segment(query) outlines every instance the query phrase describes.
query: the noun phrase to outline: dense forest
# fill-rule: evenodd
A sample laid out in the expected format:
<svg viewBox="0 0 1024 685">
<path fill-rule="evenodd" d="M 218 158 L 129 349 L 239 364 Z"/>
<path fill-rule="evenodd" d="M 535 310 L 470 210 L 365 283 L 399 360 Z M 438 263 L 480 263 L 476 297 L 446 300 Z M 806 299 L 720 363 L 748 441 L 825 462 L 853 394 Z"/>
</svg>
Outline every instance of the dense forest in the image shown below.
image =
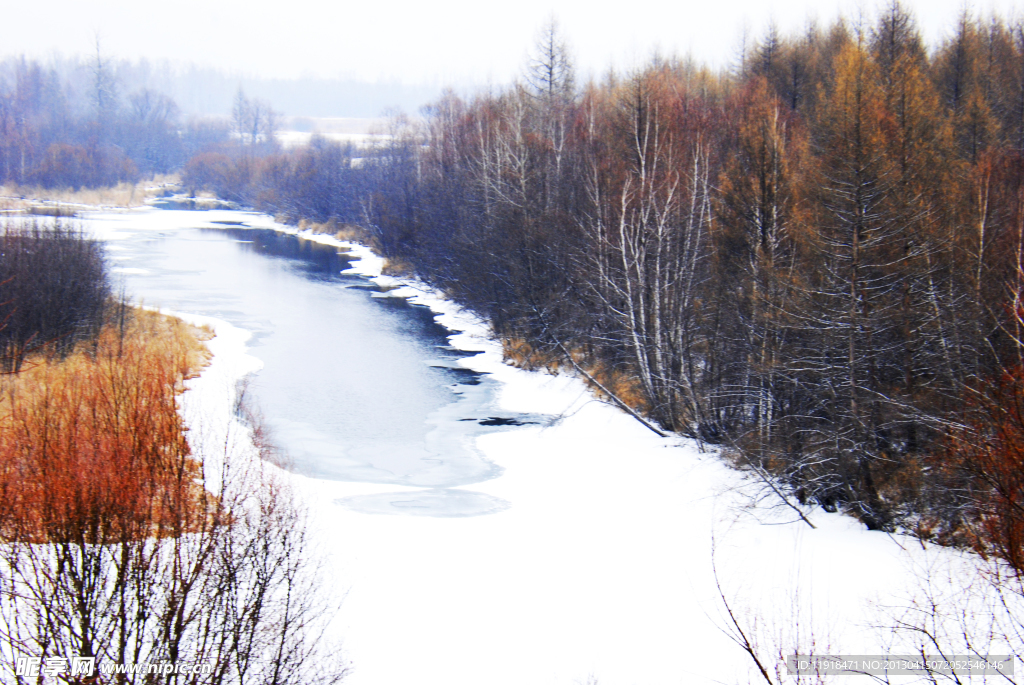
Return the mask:
<svg viewBox="0 0 1024 685">
<path fill-rule="evenodd" d="M 157 117 L 153 136 L 169 136 L 177 153 L 151 165 L 130 141 L 154 110 L 134 95 L 123 126 L 107 125 L 99 57 L 94 75 L 94 116 L 76 127 L 47 105 L 35 119 L 22 114 L 58 92 L 27 62 L 0 109 L 2 178 L 57 183 L 47 164 L 68 144 L 110 159 L 130 159 L 139 171 L 183 167 L 183 184 L 287 217 L 358 225 L 385 255 L 488 318 L 519 363 L 575 366 L 611 399 L 641 414 L 655 427 L 721 446 L 802 503 L 849 511 L 872 529 L 913 531 L 925 538 L 997 551 L 1021 570 L 1024 558 L 1024 25 L 964 12 L 942 44 L 926 47 L 907 9 L 893 1 L 874 18 L 782 35 L 773 26 L 746 48 L 734 70 L 716 72 L 689 61 L 655 58 L 634 70 L 579 84 L 565 40 L 554 22 L 542 32 L 519 82 L 467 98 L 449 92 L 425 109 L 422 120 L 394 117 L 383 141 L 362 149 L 315 137 L 307 146 L 283 152 L 273 144 L 273 128 L 253 123 L 262 103 L 237 94 L 234 133 L 208 139 L 170 117 Z"/>
<path fill-rule="evenodd" d="M 422 125 L 395 119 L 387 143 L 359 153 L 318 139 L 304 149 L 229 164 L 227 157 L 193 159 L 185 174 L 228 196 L 295 218 L 361 223 L 386 256 L 411 263 L 418 274 L 490 319 L 496 331 L 525 363 L 559 361 L 590 370 L 597 384 L 665 429 L 731 448 L 749 467 L 775 475 L 799 501 L 848 510 L 873 529 L 911 529 L 924 536 L 981 546 L 1020 545 L 1021 404 L 1024 225 L 1021 203 L 1024 136 L 1024 35 L 1020 26 L 963 13 L 949 39 L 929 52 L 906 9 L 893 2 L 871 24 L 840 23 L 785 37 L 772 28 L 748 50 L 735 73 L 716 73 L 689 62 L 657 59 L 631 72 L 577 85 L 569 53 L 555 24 L 538 41 L 522 80 L 501 91 L 464 99 L 450 93 L 428 108 Z"/>
</svg>

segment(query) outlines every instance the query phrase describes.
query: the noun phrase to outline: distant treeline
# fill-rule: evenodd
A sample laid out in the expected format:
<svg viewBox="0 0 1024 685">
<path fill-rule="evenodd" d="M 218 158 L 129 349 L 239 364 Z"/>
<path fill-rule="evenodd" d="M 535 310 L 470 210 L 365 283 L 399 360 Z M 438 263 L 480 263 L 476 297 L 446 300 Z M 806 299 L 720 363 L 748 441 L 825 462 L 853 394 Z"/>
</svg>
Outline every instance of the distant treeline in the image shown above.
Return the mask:
<svg viewBox="0 0 1024 685">
<path fill-rule="evenodd" d="M 238 119 L 185 118 L 174 100 L 164 93 L 144 87 L 128 91 L 114 64 L 99 54 L 90 65 L 69 70 L 23 58 L 0 61 L 0 182 L 56 188 L 102 187 L 180 169 L 186 161 L 203 150 L 229 144 Z M 263 101 L 247 99 L 240 90 L 235 96 L 236 107 L 240 98 L 248 105 L 258 104 L 268 108 Z"/>
<path fill-rule="evenodd" d="M 497 333 L 540 360 L 573 357 L 579 364 L 615 376 L 617 392 L 664 428 L 735 449 L 746 463 L 781 480 L 798 500 L 851 511 L 873 529 L 914 528 L 922 535 L 982 545 L 1004 535 L 1024 543 L 1022 478 L 1024 422 L 1002 407 L 1020 403 L 1024 373 L 1024 28 L 963 13 L 949 38 L 929 52 L 910 13 L 893 2 L 871 24 L 838 23 L 787 37 L 770 28 L 732 72 L 713 72 L 692 63 L 657 59 L 636 70 L 579 86 L 556 25 L 550 26 L 536 46 L 521 83 L 467 101 L 449 93 L 430 107 L 423 125 L 396 123 L 388 143 L 360 153 L 319 140 L 306 149 L 259 159 L 193 159 L 192 181 L 292 217 L 360 222 L 388 256 L 410 262 L 421 275 L 491 320 Z"/>
<path fill-rule="evenodd" d="M 261 79 L 231 75 L 209 69 L 111 59 L 98 52 L 92 59 L 55 59 L 43 62 L 22 57 L 0 60 L 0 182 L 67 188 L 108 186 L 149 175 L 180 170 L 196 154 L 214 149 L 236 153 L 237 143 L 253 143 L 252 123 L 239 122 L 239 97 L 254 109 L 272 113 L 269 102 L 287 102 L 292 113 L 307 116 L 374 117 L 387 107 L 404 106 L 415 108 L 437 93 L 437 88 L 407 86 L 395 83 L 364 83 L 341 79 Z M 260 128 L 255 137 L 274 147 L 272 137 Z"/>
<path fill-rule="evenodd" d="M 423 104 L 437 97 L 441 90 L 441 86 L 407 84 L 392 80 L 361 81 L 352 76 L 281 78 L 270 78 L 244 73 L 226 71 L 212 67 L 166 60 L 128 59 L 103 56 L 106 69 L 125 93 L 149 90 L 162 93 L 175 100 L 185 117 L 223 117 L 232 107 L 235 94 L 240 87 L 251 96 L 287 106 L 289 116 L 321 118 L 375 118 L 388 109 L 418 110 Z M 44 60 L 45 68 L 66 85 L 73 106 L 87 107 L 96 59 L 95 55 L 76 55 L 67 57 L 53 56 Z M 0 73 L 17 60 L 0 61 Z"/>
</svg>

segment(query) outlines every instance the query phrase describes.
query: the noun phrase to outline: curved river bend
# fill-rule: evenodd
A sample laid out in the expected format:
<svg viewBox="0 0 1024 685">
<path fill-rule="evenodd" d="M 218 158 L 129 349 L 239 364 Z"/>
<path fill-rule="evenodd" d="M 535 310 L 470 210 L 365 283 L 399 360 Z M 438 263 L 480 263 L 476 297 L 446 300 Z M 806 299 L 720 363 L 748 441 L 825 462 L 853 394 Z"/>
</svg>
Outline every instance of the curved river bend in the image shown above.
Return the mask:
<svg viewBox="0 0 1024 685">
<path fill-rule="evenodd" d="M 317 478 L 410 486 L 425 489 L 350 498 L 341 504 L 369 513 L 406 513 L 439 516 L 468 516 L 502 510 L 508 503 L 461 487 L 496 477 L 501 471 L 473 448 L 473 436 L 502 420 L 487 416 L 493 393 L 493 380 L 458 365 L 464 353 L 449 346 L 448 331 L 436 323 L 430 309 L 385 294 L 367 278 L 347 272 L 352 258 L 340 249 L 272 230 L 273 220 L 265 215 L 229 210 L 197 211 L 147 209 L 133 212 L 88 214 L 82 219 L 86 230 L 106 241 L 113 274 L 124 279 L 128 294 L 137 301 L 169 310 L 218 318 L 251 332 L 250 353 L 263 361 L 263 369 L 250 378 L 245 396 L 254 399 L 276 445 L 286 453 L 292 469 Z"/>
</svg>

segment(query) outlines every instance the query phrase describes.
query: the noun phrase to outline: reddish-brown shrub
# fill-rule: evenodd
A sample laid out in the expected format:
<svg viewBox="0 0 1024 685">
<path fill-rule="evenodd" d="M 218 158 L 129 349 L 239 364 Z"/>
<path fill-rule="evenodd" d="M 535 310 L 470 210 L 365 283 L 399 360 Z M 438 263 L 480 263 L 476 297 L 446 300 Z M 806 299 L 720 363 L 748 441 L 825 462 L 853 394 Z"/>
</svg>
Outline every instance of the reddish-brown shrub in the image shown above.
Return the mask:
<svg viewBox="0 0 1024 685">
<path fill-rule="evenodd" d="M 968 426 L 954 433 L 950 440 L 951 458 L 946 468 L 953 469 L 963 475 L 958 487 L 963 489 L 974 510 L 972 518 L 977 527 L 973 536 L 975 545 L 982 553 L 992 553 L 1003 559 L 1019 574 L 1024 575 L 1024 367 L 1015 366 L 987 388 L 983 399 L 978 401 Z"/>
<path fill-rule="evenodd" d="M 0 414 L 0 491 L 6 504 L 0 517 L 0 534 L 3 538 L 54 542 L 76 540 L 95 543 L 184 532 L 197 515 L 195 508 L 205 501 L 200 466 L 191 456 L 175 401 L 183 380 L 200 362 L 198 343 L 183 330 L 183 324 L 152 313 L 139 312 L 123 333 L 113 325 L 102 331 L 94 346 L 77 351 L 62 362 L 40 358 L 23 373 L 6 378 Z"/>
</svg>

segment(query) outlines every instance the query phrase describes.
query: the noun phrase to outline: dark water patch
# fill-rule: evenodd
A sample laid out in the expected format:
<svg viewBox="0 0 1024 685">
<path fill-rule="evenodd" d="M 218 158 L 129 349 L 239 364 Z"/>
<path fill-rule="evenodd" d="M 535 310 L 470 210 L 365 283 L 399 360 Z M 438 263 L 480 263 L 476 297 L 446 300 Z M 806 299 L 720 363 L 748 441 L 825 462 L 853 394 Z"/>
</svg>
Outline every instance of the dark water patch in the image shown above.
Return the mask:
<svg viewBox="0 0 1024 685">
<path fill-rule="evenodd" d="M 429 364 L 433 368 L 443 369 L 455 382 L 464 385 L 479 385 L 482 378 L 487 375 L 469 368 L 459 367 L 443 364 Z"/>
<path fill-rule="evenodd" d="M 516 418 L 508 417 L 493 417 L 493 416 L 483 420 L 479 420 L 478 423 L 483 426 L 518 426 L 535 424 L 538 422 L 521 420 Z"/>
<path fill-rule="evenodd" d="M 244 222 L 214 221 L 210 223 L 223 224 L 226 228 L 204 228 L 200 231 L 218 233 L 230 236 L 244 249 L 272 258 L 288 260 L 293 268 L 316 280 L 338 282 L 355 279 L 359 277 L 341 273 L 351 267 L 352 257 L 349 253 L 340 253 L 335 247 L 269 229 L 244 228 Z"/>
<path fill-rule="evenodd" d="M 482 426 L 494 427 L 509 426 L 540 425 L 541 421 L 528 420 L 523 418 L 507 417 L 489 417 L 485 419 L 480 419 L 474 417 L 470 418 L 462 418 L 458 421 L 465 422 L 475 422 Z"/>
<path fill-rule="evenodd" d="M 406 298 L 392 297 L 372 298 L 373 302 L 378 303 L 382 308 L 397 312 L 418 322 L 424 334 L 430 335 L 430 343 L 435 349 L 448 344 L 452 332 L 442 326 L 436 322 L 436 313 L 427 306 L 409 302 Z"/>
<path fill-rule="evenodd" d="M 438 348 L 451 356 L 462 358 L 472 357 L 481 354 L 481 351 L 469 350 L 465 350 L 449 345 L 439 345 Z"/>
</svg>

